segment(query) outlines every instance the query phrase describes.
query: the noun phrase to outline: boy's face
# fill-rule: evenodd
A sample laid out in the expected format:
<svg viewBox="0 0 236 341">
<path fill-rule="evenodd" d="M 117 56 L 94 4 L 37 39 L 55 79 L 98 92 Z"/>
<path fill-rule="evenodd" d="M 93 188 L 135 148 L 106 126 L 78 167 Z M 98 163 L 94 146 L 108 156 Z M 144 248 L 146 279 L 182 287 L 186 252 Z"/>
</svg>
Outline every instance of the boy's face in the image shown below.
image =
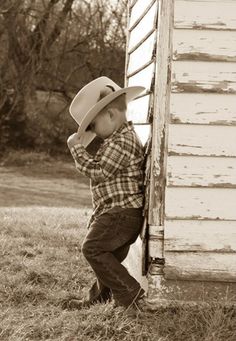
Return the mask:
<svg viewBox="0 0 236 341">
<path fill-rule="evenodd" d="M 95 118 L 90 124 L 89 126 L 91 131 L 93 132 L 99 137 L 103 139 L 105 139 L 109 137 L 115 130 L 116 127 L 114 117 L 112 111 L 111 113 L 111 109 L 109 109 L 105 111 L 98 114 Z"/>
</svg>

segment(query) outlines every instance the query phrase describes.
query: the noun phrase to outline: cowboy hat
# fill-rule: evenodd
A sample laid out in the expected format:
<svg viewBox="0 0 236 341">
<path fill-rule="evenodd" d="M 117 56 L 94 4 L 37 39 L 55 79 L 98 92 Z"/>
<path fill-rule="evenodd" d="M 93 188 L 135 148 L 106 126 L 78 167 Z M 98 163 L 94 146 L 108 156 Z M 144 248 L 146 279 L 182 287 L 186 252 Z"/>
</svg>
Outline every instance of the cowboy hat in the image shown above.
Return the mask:
<svg viewBox="0 0 236 341">
<path fill-rule="evenodd" d="M 127 103 L 131 101 L 137 97 L 145 88 L 141 86 L 134 86 L 122 88 L 120 87 L 113 81 L 109 78 L 104 76 L 96 79 L 92 81 L 85 86 L 77 93 L 72 102 L 69 108 L 69 111 L 71 115 L 78 124 L 79 125 L 78 132 L 79 137 L 82 137 L 88 127 L 93 120 L 102 109 L 119 96 L 126 93 L 126 99 Z M 91 142 L 96 135 L 90 132 L 91 133 L 87 135 Z M 85 144 L 89 144 L 87 140 Z"/>
</svg>

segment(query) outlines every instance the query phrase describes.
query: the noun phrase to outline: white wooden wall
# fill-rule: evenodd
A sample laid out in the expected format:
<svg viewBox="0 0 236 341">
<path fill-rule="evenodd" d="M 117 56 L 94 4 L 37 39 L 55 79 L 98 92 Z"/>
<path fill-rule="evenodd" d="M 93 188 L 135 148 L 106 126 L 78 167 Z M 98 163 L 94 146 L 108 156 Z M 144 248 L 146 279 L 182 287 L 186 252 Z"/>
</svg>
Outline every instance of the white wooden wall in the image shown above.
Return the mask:
<svg viewBox="0 0 236 341">
<path fill-rule="evenodd" d="M 168 146 L 167 171 L 167 182 L 165 202 L 165 225 L 164 229 L 165 275 L 167 279 L 183 279 L 236 281 L 236 0 L 175 0 L 174 17 L 172 75 L 172 89 L 170 99 L 169 135 Z"/>
</svg>

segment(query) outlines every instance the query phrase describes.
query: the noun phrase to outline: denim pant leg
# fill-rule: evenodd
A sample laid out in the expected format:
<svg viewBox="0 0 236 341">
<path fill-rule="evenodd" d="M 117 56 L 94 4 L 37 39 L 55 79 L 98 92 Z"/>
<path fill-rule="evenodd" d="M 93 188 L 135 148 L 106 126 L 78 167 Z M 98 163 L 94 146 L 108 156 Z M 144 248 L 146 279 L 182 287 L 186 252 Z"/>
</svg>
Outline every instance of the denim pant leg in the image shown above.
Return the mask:
<svg viewBox="0 0 236 341">
<path fill-rule="evenodd" d="M 88 296 L 88 300 L 93 303 L 97 302 L 104 303 L 111 300 L 112 294 L 112 293 L 111 289 L 107 287 L 97 278 L 97 279 L 93 284 L 89 291 Z M 113 253 L 120 263 L 121 262 L 127 257 L 127 256 L 129 249 L 129 245 L 125 245 L 125 246 L 118 249 Z"/>
<path fill-rule="evenodd" d="M 128 306 L 139 291 L 140 287 L 139 283 L 129 274 L 127 270 L 116 257 L 115 254 L 118 249 L 131 244 L 136 240 L 141 230 L 143 218 L 140 209 L 140 214 L 135 216 L 125 214 L 126 210 L 124 209 L 119 212 L 113 213 L 110 211 L 96 218 L 90 227 L 89 231 L 83 245 L 82 250 L 85 257 L 93 269 L 100 282 L 106 287 L 111 289 L 116 302 L 121 305 Z"/>
</svg>

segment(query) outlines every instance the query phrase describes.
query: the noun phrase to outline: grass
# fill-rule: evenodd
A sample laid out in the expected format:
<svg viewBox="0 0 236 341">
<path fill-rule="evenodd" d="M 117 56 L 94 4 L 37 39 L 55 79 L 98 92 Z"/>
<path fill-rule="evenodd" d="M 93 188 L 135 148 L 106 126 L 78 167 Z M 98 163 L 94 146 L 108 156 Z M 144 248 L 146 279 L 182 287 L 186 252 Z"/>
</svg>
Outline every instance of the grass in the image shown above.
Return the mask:
<svg viewBox="0 0 236 341">
<path fill-rule="evenodd" d="M 1 181 L 0 186 L 5 184 L 5 192 L 0 191 L 0 341 L 50 340 L 67 341 L 87 340 L 92 341 L 134 341 L 236 341 L 236 311 L 222 306 L 216 303 L 206 306 L 200 304 L 194 307 L 180 306 L 158 308 L 155 312 L 145 312 L 134 318 L 129 317 L 121 308 L 114 309 L 111 303 L 104 305 L 100 304 L 77 311 L 62 310 L 62 303 L 64 299 L 73 295 L 81 298 L 85 296 L 88 287 L 94 279 L 93 273 L 81 253 L 81 244 L 86 232 L 86 223 L 91 213 L 90 205 L 77 205 L 72 189 L 73 186 L 87 185 L 84 179 L 77 180 L 68 165 L 62 163 L 59 174 L 55 172 L 50 162 L 39 165 L 36 160 L 28 170 L 25 164 L 17 167 L 11 164 L 1 166 L 6 181 L 7 170 L 11 170 L 9 182 Z M 30 183 L 36 191 L 29 191 L 23 201 L 20 200 L 23 190 L 15 190 L 13 198 L 7 189 L 18 181 L 25 186 Z M 53 192 L 56 197 L 60 180 L 64 183 L 64 195 L 58 201 L 54 198 L 55 208 L 52 204 Z M 37 205 L 38 198 L 33 196 L 41 189 L 44 194 L 44 201 Z M 89 199 L 88 187 L 84 194 L 83 204 L 86 198 Z M 56 180 L 56 187 L 49 187 Z M 48 189 L 43 180 L 47 181 Z"/>
<path fill-rule="evenodd" d="M 86 293 L 87 288 L 93 279 L 93 274 L 80 252 L 81 243 L 86 233 L 85 225 L 90 213 L 89 209 L 38 207 L 24 207 L 12 208 L 0 209 L 1 232 L 0 239 L 0 302 L 1 306 L 0 317 L 0 340 L 23 340 L 96 340 L 113 341 L 117 340 L 190 341 L 218 341 L 235 340 L 236 334 L 236 312 L 231 309 L 227 309 L 216 304 L 208 306 L 160 308 L 154 312 L 144 313 L 136 318 L 132 318 L 126 315 L 122 309 L 113 309 L 112 304 L 100 305 L 78 311 L 70 311 L 62 310 L 63 299 L 72 295 L 83 298 Z"/>
</svg>

